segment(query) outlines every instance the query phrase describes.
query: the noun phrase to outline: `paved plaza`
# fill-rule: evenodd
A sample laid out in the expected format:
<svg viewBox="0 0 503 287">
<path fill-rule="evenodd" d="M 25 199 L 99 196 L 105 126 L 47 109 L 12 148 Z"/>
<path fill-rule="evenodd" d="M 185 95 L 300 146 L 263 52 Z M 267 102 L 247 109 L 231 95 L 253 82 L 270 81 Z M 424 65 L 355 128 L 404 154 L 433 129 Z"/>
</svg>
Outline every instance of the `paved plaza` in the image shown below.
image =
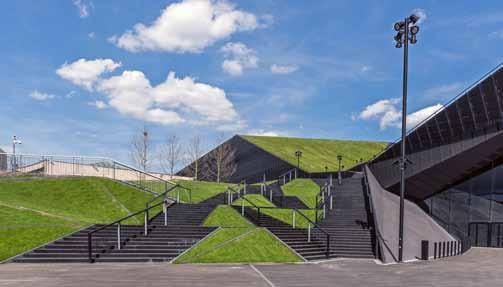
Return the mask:
<svg viewBox="0 0 503 287">
<path fill-rule="evenodd" d="M 503 286 L 503 273 L 500 268 L 503 264 L 503 249 L 474 248 L 464 255 L 435 261 L 388 265 L 379 265 L 370 260 L 337 260 L 330 262 L 315 264 L 298 264 L 210 265 L 135 264 L 8 264 L 0 265 L 0 286 L 27 286 L 48 287 L 71 286 L 77 287 L 110 286 L 203 286 L 207 287 L 218 286 L 347 286 L 355 287 L 362 286 L 433 286 L 437 287 L 446 286 Z"/>
</svg>

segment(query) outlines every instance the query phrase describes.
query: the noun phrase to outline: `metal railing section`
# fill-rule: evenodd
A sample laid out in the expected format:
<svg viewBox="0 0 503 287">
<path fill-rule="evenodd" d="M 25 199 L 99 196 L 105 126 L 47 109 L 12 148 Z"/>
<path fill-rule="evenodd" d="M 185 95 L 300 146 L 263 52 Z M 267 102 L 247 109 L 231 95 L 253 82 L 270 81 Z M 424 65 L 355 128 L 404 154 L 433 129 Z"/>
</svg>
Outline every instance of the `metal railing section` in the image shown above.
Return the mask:
<svg viewBox="0 0 503 287">
<path fill-rule="evenodd" d="M 294 208 L 293 210 L 292 217 L 292 226 L 295 230 L 296 226 L 296 218 L 295 214 L 299 214 L 301 216 L 308 222 L 307 235 L 307 241 L 309 244 L 312 240 L 313 233 L 313 229 L 320 232 L 325 238 L 325 252 L 326 258 L 330 258 L 330 234 L 322 228 L 316 223 L 312 221 L 309 217 L 299 210 Z"/>
<path fill-rule="evenodd" d="M 122 236 L 122 222 L 128 219 L 143 213 L 144 215 L 144 229 L 143 234 L 147 237 L 149 229 L 149 221 L 150 221 L 148 213 L 151 209 L 155 208 L 163 204 L 164 219 L 164 225 L 167 225 L 167 211 L 169 207 L 173 205 L 173 203 L 169 204 L 168 200 L 164 200 L 164 201 L 151 205 L 144 209 L 128 215 L 113 222 L 106 225 L 102 226 L 87 233 L 88 249 L 88 259 L 90 263 L 94 263 L 99 254 L 95 256 L 93 254 L 93 235 L 110 227 L 116 226 L 117 236 L 116 243 L 108 246 L 104 246 L 105 249 L 111 249 L 115 247 L 120 251 L 127 238 L 127 237 Z"/>
<path fill-rule="evenodd" d="M 280 185 L 284 185 L 287 183 L 292 181 L 293 180 L 297 179 L 298 173 L 297 167 L 293 169 L 289 170 L 282 174 L 278 177 L 278 181 Z"/>
<path fill-rule="evenodd" d="M 158 194 L 163 192 L 171 187 L 177 184 L 165 178 L 163 174 L 146 172 L 112 159 L 103 157 L 66 156 L 21 154 L 0 153 L 0 176 L 22 175 L 47 176 L 83 176 L 105 178 L 115 180 L 153 194 Z"/>
</svg>

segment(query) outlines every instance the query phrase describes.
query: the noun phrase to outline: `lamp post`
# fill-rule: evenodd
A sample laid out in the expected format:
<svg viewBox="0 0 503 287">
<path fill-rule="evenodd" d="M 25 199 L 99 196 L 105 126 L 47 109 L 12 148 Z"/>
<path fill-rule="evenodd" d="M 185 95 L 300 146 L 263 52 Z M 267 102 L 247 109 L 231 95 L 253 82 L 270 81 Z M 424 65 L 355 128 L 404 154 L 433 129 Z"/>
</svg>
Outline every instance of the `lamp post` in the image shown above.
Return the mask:
<svg viewBox="0 0 503 287">
<path fill-rule="evenodd" d="M 14 134 L 12 141 L 13 148 L 12 149 L 13 156 L 12 167 L 14 173 L 17 169 L 16 153 L 16 145 L 18 145 L 22 144 L 21 140 L 19 140 Z"/>
<path fill-rule="evenodd" d="M 406 153 L 405 149 L 406 131 L 407 97 L 408 67 L 408 49 L 409 43 L 414 44 L 417 42 L 416 35 L 419 31 L 419 28 L 416 24 L 419 19 L 419 16 L 413 14 L 402 21 L 397 22 L 394 24 L 394 28 L 397 33 L 394 39 L 396 43 L 396 48 L 404 48 L 403 57 L 403 87 L 402 110 L 401 148 L 401 158 L 399 162 L 400 172 L 400 205 L 399 220 L 398 261 L 403 262 L 403 248 L 404 244 L 403 240 L 404 224 L 404 208 L 405 186 Z"/>
<path fill-rule="evenodd" d="M 297 157 L 297 168 L 300 172 L 300 158 L 302 155 L 302 151 L 299 150 L 295 152 L 295 156 Z"/>
<path fill-rule="evenodd" d="M 342 183 L 341 168 L 342 155 L 337 155 L 337 159 L 339 164 L 338 173 L 338 185 L 341 185 Z"/>
</svg>

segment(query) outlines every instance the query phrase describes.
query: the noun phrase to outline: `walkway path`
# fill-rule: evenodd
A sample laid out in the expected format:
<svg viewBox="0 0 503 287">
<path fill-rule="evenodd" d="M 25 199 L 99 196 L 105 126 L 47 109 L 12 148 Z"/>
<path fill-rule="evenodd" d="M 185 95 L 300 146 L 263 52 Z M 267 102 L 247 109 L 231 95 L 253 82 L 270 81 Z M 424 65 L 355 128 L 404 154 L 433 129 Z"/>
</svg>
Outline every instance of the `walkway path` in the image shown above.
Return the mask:
<svg viewBox="0 0 503 287">
<path fill-rule="evenodd" d="M 448 286 L 503 286 L 503 274 L 500 269 L 503 264 L 503 249 L 490 249 L 476 248 L 461 256 L 434 261 L 382 266 L 367 260 L 339 260 L 328 263 L 314 264 L 240 265 L 171 265 L 163 263 L 153 264 L 53 264 L 49 265 L 37 264 L 10 264 L 0 265 L 0 286 L 33 286 L 44 287 L 75 286 L 122 286 L 202 286 L 206 287 L 219 286 L 334 286 L 349 286 L 353 287 L 366 286 L 386 287 L 399 286 L 433 286 L 437 287 Z"/>
</svg>

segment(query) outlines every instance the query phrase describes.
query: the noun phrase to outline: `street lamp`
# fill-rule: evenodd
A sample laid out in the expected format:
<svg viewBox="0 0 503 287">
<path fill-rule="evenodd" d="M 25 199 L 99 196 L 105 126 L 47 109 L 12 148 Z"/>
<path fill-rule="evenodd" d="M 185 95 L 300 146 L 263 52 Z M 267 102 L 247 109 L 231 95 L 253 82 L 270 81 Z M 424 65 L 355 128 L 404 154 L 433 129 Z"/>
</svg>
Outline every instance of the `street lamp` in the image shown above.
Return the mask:
<svg viewBox="0 0 503 287">
<path fill-rule="evenodd" d="M 299 150 L 295 152 L 295 156 L 297 157 L 297 168 L 300 172 L 300 157 L 302 156 L 302 152 Z"/>
<path fill-rule="evenodd" d="M 339 164 L 338 175 L 338 185 L 341 185 L 342 183 L 341 168 L 342 155 L 337 155 L 337 159 Z"/>
<path fill-rule="evenodd" d="M 416 35 L 419 31 L 419 27 L 416 24 L 420 17 L 414 14 L 394 24 L 394 28 L 397 33 L 394 38 L 396 48 L 404 48 L 403 61 L 403 87 L 402 110 L 401 150 L 401 159 L 399 160 L 400 174 L 400 204 L 399 225 L 398 258 L 399 263 L 403 261 L 403 256 L 404 208 L 405 186 L 405 171 L 407 162 L 405 154 L 406 128 L 407 98 L 408 67 L 408 46 L 409 42 L 413 44 L 417 43 Z"/>
<path fill-rule="evenodd" d="M 12 168 L 14 173 L 17 169 L 16 154 L 15 156 L 16 150 L 16 145 L 18 145 L 22 144 L 22 141 L 17 138 L 16 135 L 14 135 L 12 141 L 13 148 L 12 149 L 13 157 L 13 161 Z"/>
</svg>

